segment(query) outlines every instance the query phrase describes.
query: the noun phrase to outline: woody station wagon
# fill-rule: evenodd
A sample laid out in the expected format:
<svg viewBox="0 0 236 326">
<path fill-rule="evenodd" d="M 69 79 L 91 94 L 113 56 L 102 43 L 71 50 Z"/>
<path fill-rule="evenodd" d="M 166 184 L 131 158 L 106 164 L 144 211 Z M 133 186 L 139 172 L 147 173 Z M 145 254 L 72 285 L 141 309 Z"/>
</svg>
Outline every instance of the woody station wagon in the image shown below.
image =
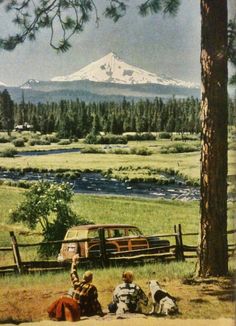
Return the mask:
<svg viewBox="0 0 236 326">
<path fill-rule="evenodd" d="M 66 234 L 64 240 L 72 240 L 71 242 L 65 243 L 62 244 L 60 252 L 58 256 L 58 261 L 63 261 L 70 260 L 77 252 L 81 257 L 88 258 L 98 258 L 100 253 L 100 248 L 99 229 L 104 229 L 106 244 L 106 253 L 129 251 L 132 255 L 132 251 L 143 249 L 156 248 L 156 252 L 165 252 L 169 250 L 167 248 L 158 248 L 171 245 L 168 240 L 162 240 L 156 236 L 144 236 L 138 228 L 132 225 L 120 224 L 95 224 L 93 225 L 86 225 L 76 226 L 69 229 Z M 72 242 L 74 240 L 83 240 L 79 242 Z"/>
</svg>

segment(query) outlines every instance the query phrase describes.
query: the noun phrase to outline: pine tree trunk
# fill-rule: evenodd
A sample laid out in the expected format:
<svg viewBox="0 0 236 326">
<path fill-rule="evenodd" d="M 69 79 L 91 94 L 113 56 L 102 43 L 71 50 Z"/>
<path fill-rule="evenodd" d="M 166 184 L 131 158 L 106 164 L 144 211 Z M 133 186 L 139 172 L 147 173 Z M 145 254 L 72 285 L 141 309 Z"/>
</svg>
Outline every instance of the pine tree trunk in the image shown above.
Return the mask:
<svg viewBox="0 0 236 326">
<path fill-rule="evenodd" d="M 202 132 L 201 169 L 201 215 L 198 276 L 202 277 L 223 275 L 227 274 L 228 270 L 227 239 L 226 230 L 227 232 L 227 82 L 228 78 L 227 73 L 227 0 L 201 0 L 202 29 L 201 52 L 201 61 L 202 95 L 201 110 Z"/>
</svg>

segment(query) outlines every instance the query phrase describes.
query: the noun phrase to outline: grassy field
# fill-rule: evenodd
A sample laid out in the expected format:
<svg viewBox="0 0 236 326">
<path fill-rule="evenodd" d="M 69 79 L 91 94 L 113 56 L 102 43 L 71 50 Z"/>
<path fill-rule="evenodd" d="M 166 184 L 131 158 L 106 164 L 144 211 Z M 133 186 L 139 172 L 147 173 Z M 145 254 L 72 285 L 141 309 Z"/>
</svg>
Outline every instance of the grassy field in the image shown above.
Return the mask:
<svg viewBox="0 0 236 326">
<path fill-rule="evenodd" d="M 13 168 L 37 168 L 41 169 L 45 168 L 54 170 L 62 168 L 71 169 L 78 169 L 83 170 L 87 169 L 94 170 L 101 170 L 105 171 L 110 168 L 117 169 L 121 166 L 137 168 L 138 167 L 150 167 L 156 169 L 160 169 L 169 168 L 177 170 L 191 178 L 199 178 L 200 160 L 200 156 L 199 152 L 182 153 L 174 154 L 161 154 L 157 152 L 149 156 L 113 154 L 85 154 L 75 153 L 53 154 L 43 156 L 31 156 L 33 157 L 26 156 L 11 158 L 0 157 L 0 166 L 6 169 Z M 228 167 L 229 171 L 229 175 L 235 175 L 236 165 L 235 161 L 236 151 L 230 149 L 229 154 L 229 162 Z"/>
<path fill-rule="evenodd" d="M 95 223 L 129 223 L 137 226 L 146 234 L 173 233 L 173 225 L 181 223 L 183 232 L 198 232 L 199 224 L 199 205 L 198 201 L 184 202 L 172 200 L 153 200 L 136 198 L 103 196 L 90 196 L 75 194 L 72 207 L 79 216 Z M 140 167 L 149 167 L 157 169 L 170 168 L 177 170 L 191 178 L 198 178 L 200 154 L 196 152 L 175 154 L 160 154 L 161 147 L 171 145 L 171 140 L 157 140 L 159 141 L 129 142 L 128 147 L 145 147 L 153 151 L 151 156 L 107 154 L 87 154 L 71 153 L 43 156 L 7 158 L 0 157 L 0 166 L 7 168 L 39 168 L 56 169 L 61 168 L 86 170 L 84 169 L 97 170 L 118 169 L 122 166 L 135 168 Z M 146 264 L 142 266 L 133 266 L 136 281 L 148 292 L 146 281 L 154 278 L 159 280 L 164 288 L 177 297 L 181 313 L 180 318 L 205 318 L 234 317 L 234 306 L 232 298 L 234 289 L 230 279 L 219 279 L 211 284 L 199 284 L 194 286 L 183 284 L 182 279 L 193 274 L 197 263 L 193 260 L 184 263 L 154 264 Z M 34 321 L 47 319 L 46 307 L 66 291 L 70 285 L 68 271 L 63 273 L 39 275 L 25 275 L 21 277 L 8 277 L 0 278 L 1 293 L 0 298 L 0 323 L 8 321 Z M 23 198 L 23 194 L 26 190 L 1 185 L 0 190 L 0 229 L 0 246 L 10 246 L 9 231 L 13 230 L 19 243 L 33 243 L 41 240 L 40 229 L 35 230 L 34 234 L 21 224 L 9 225 L 9 211 L 17 207 Z M 94 282 L 98 286 L 99 296 L 104 309 L 111 299 L 113 289 L 120 280 L 120 275 L 125 267 L 114 267 L 106 270 L 94 269 Z M 45 146 L 26 146 L 19 150 L 41 150 L 63 148 L 79 148 L 87 146 L 80 142 L 64 146 L 56 144 Z M 229 152 L 229 175 L 234 177 L 236 169 L 235 156 L 236 151 L 232 149 Z M 38 259 L 36 249 L 29 250 L 21 248 L 21 253 L 23 260 Z M 234 209 L 233 204 L 228 202 L 228 229 L 234 228 Z M 12 253 L 0 253 L 1 264 L 8 263 L 13 264 Z M 197 245 L 197 236 L 184 237 L 184 244 Z M 230 260 L 230 270 L 235 269 L 234 262 Z M 10 144 L 0 144 L 0 151 L 5 147 Z M 229 236 L 229 242 L 233 243 L 233 236 Z M 84 271 L 79 267 L 80 276 Z"/>
<path fill-rule="evenodd" d="M 120 167 L 132 167 L 128 173 L 132 177 L 132 170 L 139 168 L 144 169 L 141 173 L 140 176 L 145 178 L 145 174 L 156 177 L 154 173 L 150 173 L 150 169 L 172 169 L 181 173 L 189 179 L 199 179 L 200 161 L 200 152 L 171 153 L 167 154 L 161 154 L 162 147 L 174 146 L 182 142 L 176 141 L 172 141 L 168 139 L 158 139 L 150 141 L 129 141 L 126 148 L 117 148 L 117 150 L 129 151 L 133 149 L 138 149 L 145 148 L 153 154 L 147 156 L 130 154 L 116 154 L 109 152 L 116 149 L 106 150 L 106 154 L 92 153 L 73 153 L 53 154 L 42 156 L 25 156 L 12 158 L 0 157 L 0 167 L 7 169 L 17 168 L 22 169 L 24 168 L 49 169 L 55 170 L 60 169 L 78 169 L 82 171 L 87 169 L 91 170 L 97 170 L 106 171 L 110 169 L 114 170 L 116 177 L 123 176 L 119 171 Z M 27 142 L 24 147 L 17 148 L 18 151 L 28 151 L 58 149 L 83 148 L 87 149 L 92 146 L 84 144 L 82 140 L 66 145 L 60 145 L 56 142 L 49 145 L 41 145 L 29 146 Z M 234 176 L 236 169 L 236 151 L 234 147 L 230 146 L 228 164 L 228 172 L 229 176 Z M 5 149 L 14 146 L 10 143 L 0 143 L 0 152 Z M 185 146 L 199 145 L 199 141 L 188 141 L 181 144 Z M 14 136 L 31 138 L 33 134 L 27 133 L 21 134 L 14 134 Z M 91 145 L 96 149 L 104 149 L 104 145 Z M 229 145 L 233 143 L 229 136 Z M 0 136 L 4 136 L 1 132 Z M 135 172 L 138 178 L 137 172 Z"/>
<path fill-rule="evenodd" d="M 197 201 L 182 202 L 173 200 L 154 200 L 135 198 L 103 196 L 94 196 L 80 195 L 76 194 L 73 201 L 72 208 L 80 217 L 95 223 L 125 223 L 132 224 L 140 228 L 144 234 L 148 235 L 153 234 L 173 233 L 173 226 L 180 223 L 184 233 L 191 232 L 198 232 L 199 222 L 199 205 Z M 0 246 L 10 246 L 9 230 L 14 230 L 19 243 L 32 243 L 41 241 L 41 236 L 37 234 L 31 234 L 27 228 L 20 224 L 9 225 L 9 211 L 15 208 L 22 201 L 24 190 L 12 187 L 0 186 L 0 203 L 1 217 L 0 224 L 1 228 L 0 239 Z M 28 260 L 37 259 L 37 253 L 35 249 L 28 250 L 22 247 L 21 252 L 23 260 Z M 0 259 L 2 263 L 12 263 L 12 253 L 0 252 Z M 229 202 L 228 219 L 228 228 L 233 229 L 233 205 Z M 197 245 L 197 236 L 184 237 L 184 244 Z M 233 236 L 229 235 L 229 242 L 233 243 Z M 169 240 L 173 243 L 174 239 L 172 236 Z M 38 229 L 34 232 L 39 232 L 42 230 Z"/>
</svg>

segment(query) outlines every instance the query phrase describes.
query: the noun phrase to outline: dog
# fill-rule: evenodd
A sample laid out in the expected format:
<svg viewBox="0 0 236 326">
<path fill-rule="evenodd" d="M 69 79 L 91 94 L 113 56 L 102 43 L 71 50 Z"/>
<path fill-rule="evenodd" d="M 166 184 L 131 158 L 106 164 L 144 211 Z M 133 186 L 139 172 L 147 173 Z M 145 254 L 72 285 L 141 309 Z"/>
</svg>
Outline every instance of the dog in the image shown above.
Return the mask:
<svg viewBox="0 0 236 326">
<path fill-rule="evenodd" d="M 149 284 L 151 299 L 152 297 L 152 308 L 149 314 L 154 314 L 156 311 L 158 315 L 166 315 L 164 316 L 178 314 L 179 312 L 176 302 L 176 299 L 167 292 L 162 289 L 161 288 L 159 283 L 155 280 L 151 280 L 147 283 Z M 157 311 L 157 307 L 158 305 L 158 309 Z"/>
</svg>

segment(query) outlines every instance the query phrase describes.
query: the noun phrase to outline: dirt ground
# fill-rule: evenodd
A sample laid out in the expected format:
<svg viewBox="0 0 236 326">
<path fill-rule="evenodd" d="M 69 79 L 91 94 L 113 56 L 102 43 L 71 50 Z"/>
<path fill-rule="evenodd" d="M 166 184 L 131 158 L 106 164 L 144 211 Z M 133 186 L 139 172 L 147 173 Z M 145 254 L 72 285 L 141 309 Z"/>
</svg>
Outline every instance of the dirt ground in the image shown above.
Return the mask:
<svg viewBox="0 0 236 326">
<path fill-rule="evenodd" d="M 142 317 L 138 316 L 132 317 L 128 316 L 124 319 L 120 319 L 108 318 L 104 317 L 99 320 L 93 318 L 87 319 L 83 319 L 76 323 L 82 326 L 126 326 L 157 326 L 155 325 L 162 326 L 190 326 L 188 325 L 195 326 L 234 326 L 235 324 L 234 319 L 227 319 L 225 318 L 209 320 L 210 319 L 188 319 L 184 320 L 180 319 L 169 319 L 150 317 Z M 71 326 L 71 322 L 58 322 L 45 320 L 45 321 L 30 323 L 21 323 L 20 326 L 30 326 L 28 325 L 37 326 Z M 5 324 L 5 326 L 11 326 L 14 324 Z"/>
<path fill-rule="evenodd" d="M 103 317 L 94 316 L 89 318 L 83 317 L 79 323 L 84 326 L 105 325 L 114 326 L 118 325 L 153 326 L 151 325 L 166 326 L 195 326 L 212 325 L 233 326 L 235 314 L 235 285 L 232 279 L 225 278 L 223 279 L 207 280 L 203 282 L 188 280 L 184 282 L 180 280 L 168 280 L 165 287 L 170 293 L 176 297 L 180 312 L 180 315 L 175 317 L 161 318 L 156 316 L 140 315 L 125 315 L 125 319 L 116 319 L 115 315 L 108 314 Z M 52 326 L 59 323 L 48 320 L 47 308 L 53 301 L 57 299 L 65 293 L 65 288 L 63 284 L 59 284 L 56 288 L 52 285 L 43 285 L 37 288 L 10 288 L 6 285 L 1 286 L 0 297 L 0 324 L 20 324 L 21 326 L 30 324 L 42 326 Z M 112 295 L 112 289 L 104 290 L 98 286 L 99 298 L 105 312 Z M 60 322 L 60 326 L 66 326 L 72 323 L 66 322 Z"/>
</svg>

